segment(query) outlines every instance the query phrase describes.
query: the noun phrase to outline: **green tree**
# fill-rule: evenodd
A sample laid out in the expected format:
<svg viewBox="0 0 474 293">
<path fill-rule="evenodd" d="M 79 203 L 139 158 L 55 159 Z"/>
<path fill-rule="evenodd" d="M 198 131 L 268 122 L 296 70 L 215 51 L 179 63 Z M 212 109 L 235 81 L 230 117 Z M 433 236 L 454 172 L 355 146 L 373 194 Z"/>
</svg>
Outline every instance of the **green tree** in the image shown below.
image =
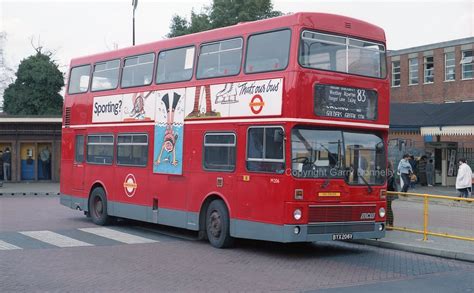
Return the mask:
<svg viewBox="0 0 474 293">
<path fill-rule="evenodd" d="M 59 69 L 57 64 L 51 59 L 51 53 L 42 53 L 40 48 L 36 48 L 36 54 L 22 60 L 16 73 L 16 80 L 5 89 L 4 96 L 4 111 L 9 114 L 18 115 L 58 115 L 62 113 L 63 99 L 59 93 L 64 84 L 64 80 L 63 75 Z"/>
<path fill-rule="evenodd" d="M 273 10 L 273 5 L 271 0 L 213 0 L 213 1 L 210 7 L 205 7 L 201 13 L 196 13 L 192 10 L 190 21 L 186 20 L 186 18 L 176 15 L 172 19 L 170 27 L 170 33 L 166 36 L 170 37 L 174 37 L 207 30 L 217 28 L 234 25 L 240 22 L 252 21 L 269 18 L 282 15 L 280 11 Z"/>
</svg>

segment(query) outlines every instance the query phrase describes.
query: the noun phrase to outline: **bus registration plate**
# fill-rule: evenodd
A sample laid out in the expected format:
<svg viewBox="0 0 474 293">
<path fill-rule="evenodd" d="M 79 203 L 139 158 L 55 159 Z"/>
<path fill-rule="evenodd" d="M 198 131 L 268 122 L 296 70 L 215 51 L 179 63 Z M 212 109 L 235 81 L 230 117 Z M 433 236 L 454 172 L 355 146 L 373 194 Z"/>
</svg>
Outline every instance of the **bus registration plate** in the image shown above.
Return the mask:
<svg viewBox="0 0 474 293">
<path fill-rule="evenodd" d="M 353 234 L 349 233 L 345 233 L 341 234 L 333 234 L 332 236 L 332 240 L 348 240 L 353 239 Z"/>
</svg>

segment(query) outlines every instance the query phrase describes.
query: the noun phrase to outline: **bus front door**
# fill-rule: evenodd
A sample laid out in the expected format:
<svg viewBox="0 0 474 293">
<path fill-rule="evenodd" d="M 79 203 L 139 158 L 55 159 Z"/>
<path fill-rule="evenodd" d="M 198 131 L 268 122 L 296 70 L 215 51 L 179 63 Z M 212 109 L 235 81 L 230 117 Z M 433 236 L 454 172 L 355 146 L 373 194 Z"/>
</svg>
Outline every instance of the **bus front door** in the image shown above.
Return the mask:
<svg viewBox="0 0 474 293">
<path fill-rule="evenodd" d="M 76 133 L 75 140 L 74 161 L 72 169 L 72 188 L 78 191 L 82 191 L 84 187 L 84 176 L 85 170 L 84 172 L 85 150 L 85 136 L 83 132 Z"/>
</svg>

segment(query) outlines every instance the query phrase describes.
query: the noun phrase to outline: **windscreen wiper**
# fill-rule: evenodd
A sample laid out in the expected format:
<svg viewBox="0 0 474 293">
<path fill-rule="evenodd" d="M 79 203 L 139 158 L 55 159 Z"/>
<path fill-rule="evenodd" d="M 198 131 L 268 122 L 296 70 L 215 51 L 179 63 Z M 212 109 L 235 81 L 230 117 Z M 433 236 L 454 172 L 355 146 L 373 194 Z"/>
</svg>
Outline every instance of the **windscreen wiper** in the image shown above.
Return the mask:
<svg viewBox="0 0 474 293">
<path fill-rule="evenodd" d="M 320 143 L 319 145 L 325 150 L 327 151 L 329 156 L 334 160 L 336 166 L 337 164 L 338 166 L 339 161 L 334 155 L 327 147 Z"/>
<path fill-rule="evenodd" d="M 357 167 L 356 171 L 358 178 L 361 178 L 365 184 L 366 184 L 368 188 L 368 192 L 371 193 L 372 193 L 373 190 L 371 185 L 368 182 L 363 176 L 360 176 L 358 168 Z"/>
</svg>

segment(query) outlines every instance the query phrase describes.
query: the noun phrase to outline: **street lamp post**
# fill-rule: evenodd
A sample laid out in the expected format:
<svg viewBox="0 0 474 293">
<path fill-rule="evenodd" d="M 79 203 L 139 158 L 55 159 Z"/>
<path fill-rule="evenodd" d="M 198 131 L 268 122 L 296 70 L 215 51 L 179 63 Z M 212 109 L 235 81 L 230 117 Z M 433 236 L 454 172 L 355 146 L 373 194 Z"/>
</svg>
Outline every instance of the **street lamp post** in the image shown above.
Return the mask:
<svg viewBox="0 0 474 293">
<path fill-rule="evenodd" d="M 132 27 L 133 25 L 132 32 L 133 36 L 132 37 L 132 44 L 134 47 L 135 43 L 135 11 L 137 7 L 138 3 L 138 0 L 132 0 L 133 12 L 133 22 Z"/>
</svg>

